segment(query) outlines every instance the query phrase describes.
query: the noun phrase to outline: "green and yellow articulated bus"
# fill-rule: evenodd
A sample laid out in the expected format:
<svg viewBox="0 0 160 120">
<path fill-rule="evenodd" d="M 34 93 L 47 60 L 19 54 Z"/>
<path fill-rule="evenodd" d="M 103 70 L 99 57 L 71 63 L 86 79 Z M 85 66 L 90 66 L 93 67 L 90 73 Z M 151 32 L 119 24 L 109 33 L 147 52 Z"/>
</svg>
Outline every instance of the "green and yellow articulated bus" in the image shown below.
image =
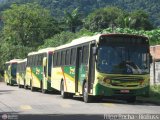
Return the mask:
<svg viewBox="0 0 160 120">
<path fill-rule="evenodd" d="M 5 63 L 4 79 L 4 81 L 5 81 L 7 85 L 12 85 L 10 86 L 17 84 L 16 79 L 17 64 L 20 60 L 21 62 L 21 59 L 15 59 L 11 60 Z"/>
<path fill-rule="evenodd" d="M 19 88 L 20 88 L 24 87 L 25 83 L 25 79 L 26 69 L 27 59 L 26 59 L 19 61 L 17 64 L 17 73 L 16 80 Z"/>
<path fill-rule="evenodd" d="M 60 91 L 63 98 L 73 95 L 83 96 L 84 102 L 89 102 L 93 100 L 93 98 L 110 97 L 120 97 L 124 98 L 129 102 L 133 102 L 136 100 L 136 96 L 147 95 L 149 90 L 150 77 L 149 76 L 150 65 L 149 42 L 148 38 L 142 36 L 123 34 L 100 34 L 95 36 L 89 37 L 84 37 L 74 40 L 70 43 L 56 48 L 53 54 L 53 61 L 51 83 L 51 87 Z"/>
<path fill-rule="evenodd" d="M 35 91 L 37 87 L 38 88 L 42 90 L 42 93 L 46 93 L 48 91 L 52 90 L 51 85 L 51 68 L 52 58 L 52 54 L 54 50 L 54 48 L 45 48 L 47 49 L 43 49 L 36 52 L 29 53 L 27 59 L 26 76 L 25 75 L 26 80 L 25 85 L 26 87 L 30 86 L 31 90 L 31 91 Z"/>
</svg>

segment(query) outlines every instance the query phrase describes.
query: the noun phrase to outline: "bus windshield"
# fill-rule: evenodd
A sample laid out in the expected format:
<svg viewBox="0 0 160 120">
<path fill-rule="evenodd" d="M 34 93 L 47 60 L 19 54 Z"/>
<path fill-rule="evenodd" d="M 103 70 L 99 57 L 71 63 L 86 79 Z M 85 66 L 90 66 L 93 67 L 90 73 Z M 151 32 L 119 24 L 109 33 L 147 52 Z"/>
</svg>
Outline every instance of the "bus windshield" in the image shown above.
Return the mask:
<svg viewBox="0 0 160 120">
<path fill-rule="evenodd" d="M 11 75 L 14 77 L 16 77 L 17 68 L 17 64 L 15 63 L 13 63 L 11 67 Z"/>
<path fill-rule="evenodd" d="M 146 44 L 137 45 L 135 44 L 119 44 L 115 43 L 117 44 L 100 44 L 98 48 L 97 63 L 97 67 L 98 71 L 105 73 L 112 74 L 148 74 L 149 72 L 149 60 L 148 45 Z"/>
</svg>

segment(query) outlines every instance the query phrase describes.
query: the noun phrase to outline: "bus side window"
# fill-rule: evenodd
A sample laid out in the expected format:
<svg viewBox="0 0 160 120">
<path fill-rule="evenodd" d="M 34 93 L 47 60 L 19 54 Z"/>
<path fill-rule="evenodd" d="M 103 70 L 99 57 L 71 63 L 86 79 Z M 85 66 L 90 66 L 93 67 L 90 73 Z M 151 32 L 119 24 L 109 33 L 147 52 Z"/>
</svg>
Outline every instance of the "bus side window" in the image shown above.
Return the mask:
<svg viewBox="0 0 160 120">
<path fill-rule="evenodd" d="M 43 57 L 42 54 L 37 55 L 39 56 L 38 65 L 41 66 L 42 65 L 42 61 Z"/>
<path fill-rule="evenodd" d="M 29 66 L 29 57 L 27 57 L 27 62 L 26 66 L 30 67 Z"/>
<path fill-rule="evenodd" d="M 87 64 L 88 63 L 88 59 L 89 53 L 88 55 L 89 51 L 89 47 L 90 46 L 86 45 L 84 46 L 83 47 L 83 58 L 82 62 L 83 64 Z"/>
<path fill-rule="evenodd" d="M 57 62 L 57 66 L 60 66 L 61 62 L 61 52 L 59 50 L 57 57 L 58 57 Z"/>
<path fill-rule="evenodd" d="M 33 56 L 31 56 L 31 66 L 33 66 Z"/>
<path fill-rule="evenodd" d="M 73 65 L 75 64 L 76 54 L 76 48 L 72 48 L 71 51 L 71 59 L 70 64 Z"/>
<path fill-rule="evenodd" d="M 65 61 L 66 57 L 66 50 L 62 52 L 62 65 L 63 65 L 67 64 L 65 63 L 66 59 Z"/>
<path fill-rule="evenodd" d="M 70 64 L 70 49 L 66 51 L 66 59 L 65 64 L 68 65 Z"/>
<path fill-rule="evenodd" d="M 57 54 L 58 53 L 54 53 L 53 56 L 53 67 L 55 67 L 56 66 Z"/>
</svg>

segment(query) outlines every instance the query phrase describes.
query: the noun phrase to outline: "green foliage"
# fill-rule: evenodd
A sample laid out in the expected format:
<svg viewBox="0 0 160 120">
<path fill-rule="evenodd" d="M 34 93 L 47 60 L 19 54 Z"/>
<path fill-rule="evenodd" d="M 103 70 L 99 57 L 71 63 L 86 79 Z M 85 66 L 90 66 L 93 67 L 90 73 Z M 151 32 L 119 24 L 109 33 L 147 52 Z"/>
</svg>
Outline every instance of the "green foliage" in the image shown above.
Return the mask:
<svg viewBox="0 0 160 120">
<path fill-rule="evenodd" d="M 158 0 L 3 0 L 5 1 L 0 4 L 0 11 L 2 11 L 10 6 L 12 3 L 16 3 L 20 4 L 37 2 L 45 8 L 49 9 L 51 11 L 52 15 L 59 19 L 63 16 L 64 16 L 64 12 L 62 11 L 66 10 L 71 12 L 72 11 L 76 8 L 79 8 L 79 10 L 84 16 L 84 17 L 88 15 L 90 13 L 98 8 L 102 8 L 108 6 L 106 7 L 112 6 L 116 6 L 128 12 L 130 12 L 134 11 L 138 9 L 144 10 L 145 12 L 149 14 L 149 18 L 155 26 L 160 26 L 160 15 L 159 13 L 160 9 L 159 4 L 160 6 L 160 1 Z"/>
<path fill-rule="evenodd" d="M 102 31 L 101 30 L 109 27 L 115 25 L 113 26 L 118 26 L 119 24 L 119 20 L 120 22 L 122 18 L 123 20 L 124 14 L 124 12 L 120 9 L 116 7 L 108 7 L 110 8 L 106 8 L 98 9 L 92 13 L 86 18 L 85 23 L 85 27 L 90 30 L 94 32 L 98 31 Z"/>
<path fill-rule="evenodd" d="M 50 38 L 45 40 L 45 41 L 44 45 L 40 46 L 39 49 L 49 47 L 56 47 L 63 44 L 67 43 L 70 39 L 74 39 L 75 38 L 75 34 L 71 32 L 62 32 L 59 34 L 57 34 Z"/>
<path fill-rule="evenodd" d="M 107 8 L 97 9 L 97 10 L 90 14 L 88 16 L 85 21 L 85 27 L 90 30 L 94 32 L 98 31 L 102 31 L 101 30 L 109 27 L 113 27 L 129 28 L 139 30 L 149 30 L 153 29 L 153 27 L 150 22 L 148 16 L 145 12 L 141 10 L 137 10 L 131 13 L 128 13 L 116 7 L 109 7 Z"/>
<path fill-rule="evenodd" d="M 7 61 L 14 58 L 25 58 L 29 52 L 30 52 L 37 49 L 39 45 L 40 45 L 44 44 L 44 40 L 52 36 L 57 33 L 61 30 L 58 26 L 58 24 L 56 20 L 52 17 L 49 11 L 43 8 L 39 5 L 35 3 L 26 3 L 28 4 L 17 5 L 15 4 L 11 5 L 10 9 L 3 11 L 2 18 L 4 24 L 0 38 L 0 42 L 4 44 L 0 44 L 0 50 L 1 54 L 0 59 L 0 66 L 1 66 Z"/>
<path fill-rule="evenodd" d="M 36 47 L 42 44 L 44 39 L 54 35 L 52 26 L 53 26 L 51 21 L 52 19 L 50 14 L 49 11 L 43 8 L 37 4 L 35 3 L 31 4 L 30 3 L 26 4 L 20 5 L 13 4 L 10 9 L 4 11 L 3 14 L 4 30 L 3 28 L 4 39 L 7 41 L 9 41 L 14 44 L 20 44 L 26 46 L 32 47 L 32 46 Z"/>
<path fill-rule="evenodd" d="M 153 27 L 150 22 L 148 17 L 148 13 L 147 15 L 144 11 L 140 10 L 137 10 L 133 12 L 129 15 L 130 19 L 130 26 L 129 24 L 130 28 L 141 30 L 145 29 L 143 30 L 151 30 Z"/>
<path fill-rule="evenodd" d="M 48 39 L 46 39 L 44 44 L 43 45 L 39 47 L 39 49 L 43 48 L 52 47 L 56 47 L 70 42 L 74 39 L 84 36 L 88 36 L 93 35 L 93 33 L 85 29 L 84 29 L 80 30 L 80 31 L 76 33 L 68 32 L 62 32 L 53 36 L 52 38 Z"/>
<path fill-rule="evenodd" d="M 81 17 L 79 12 L 77 7 L 76 9 L 75 9 L 70 13 L 71 12 L 64 11 L 65 15 L 65 21 L 70 30 L 70 31 L 75 33 L 76 32 L 76 28 L 81 25 L 82 25 L 82 21 L 80 17 Z"/>
<path fill-rule="evenodd" d="M 153 45 L 160 44 L 160 29 L 155 29 L 150 31 L 138 30 L 140 31 L 136 30 L 127 28 L 119 28 L 111 29 L 113 28 L 109 28 L 105 29 L 101 32 L 104 33 L 124 33 L 129 34 L 142 35 L 148 37 L 150 41 L 150 45 Z"/>
</svg>

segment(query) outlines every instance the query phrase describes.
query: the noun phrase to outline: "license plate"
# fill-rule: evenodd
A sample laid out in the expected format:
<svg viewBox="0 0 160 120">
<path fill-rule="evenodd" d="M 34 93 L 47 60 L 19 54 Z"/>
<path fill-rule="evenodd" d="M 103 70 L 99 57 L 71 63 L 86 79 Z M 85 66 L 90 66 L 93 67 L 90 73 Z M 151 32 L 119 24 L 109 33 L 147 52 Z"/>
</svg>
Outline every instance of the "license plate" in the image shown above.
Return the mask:
<svg viewBox="0 0 160 120">
<path fill-rule="evenodd" d="M 120 90 L 121 93 L 129 93 L 131 91 L 127 90 Z"/>
</svg>

